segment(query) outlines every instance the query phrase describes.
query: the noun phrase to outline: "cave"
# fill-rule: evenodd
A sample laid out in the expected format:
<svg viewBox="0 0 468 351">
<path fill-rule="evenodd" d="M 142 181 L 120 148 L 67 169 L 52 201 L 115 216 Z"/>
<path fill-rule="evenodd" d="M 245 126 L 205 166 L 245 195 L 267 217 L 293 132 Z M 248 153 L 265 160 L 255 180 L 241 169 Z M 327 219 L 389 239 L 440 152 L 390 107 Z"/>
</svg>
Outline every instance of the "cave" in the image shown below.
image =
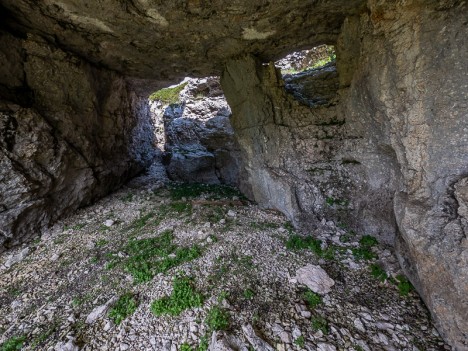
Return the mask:
<svg viewBox="0 0 468 351">
<path fill-rule="evenodd" d="M 468 83 L 468 39 L 467 2 L 458 0 L 389 2 L 359 0 L 250 2 L 241 0 L 231 3 L 186 0 L 164 4 L 153 0 L 95 2 L 6 0 L 1 3 L 0 40 L 0 251 L 4 256 L 48 232 L 55 223 L 100 200 L 149 168 L 155 159 L 162 159 L 174 180 L 229 184 L 238 188 L 245 197 L 263 209 L 282 213 L 297 232 L 320 233 L 332 221 L 348 230 L 373 237 L 396 253 L 399 265 L 424 302 L 441 337 L 455 350 L 468 350 L 468 152 Z M 218 77 L 232 115 L 231 148 L 213 146 L 187 150 L 184 145 L 168 140 L 166 156 L 157 146 L 149 96 L 156 91 L 179 83 L 186 77 Z M 325 69 L 294 77 L 277 66 L 286 55 L 321 47 L 333 47 L 333 61 Z M 208 160 L 203 172 L 189 171 L 187 152 Z M 181 114 L 177 106 L 165 106 L 163 114 Z M 236 168 L 223 173 L 222 159 Z M 180 128 L 185 133 L 197 126 L 190 122 Z M 251 338 L 253 331 L 247 328 L 243 332 Z"/>
</svg>

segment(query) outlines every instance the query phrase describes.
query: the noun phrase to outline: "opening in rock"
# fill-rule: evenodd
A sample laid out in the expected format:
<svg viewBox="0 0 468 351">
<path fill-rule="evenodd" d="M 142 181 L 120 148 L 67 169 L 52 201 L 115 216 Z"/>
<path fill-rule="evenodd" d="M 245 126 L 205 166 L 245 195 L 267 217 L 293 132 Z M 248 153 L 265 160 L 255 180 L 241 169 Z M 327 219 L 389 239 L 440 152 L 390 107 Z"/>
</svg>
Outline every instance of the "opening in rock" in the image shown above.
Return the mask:
<svg viewBox="0 0 468 351">
<path fill-rule="evenodd" d="M 284 58 L 275 62 L 276 66 L 281 69 L 283 76 L 286 91 L 292 95 L 300 102 L 311 107 L 333 104 L 336 97 L 336 93 L 339 87 L 338 74 L 336 68 L 336 55 L 334 46 L 326 45 L 320 45 L 309 50 L 305 50 L 291 53 Z"/>
<path fill-rule="evenodd" d="M 238 187 L 240 150 L 234 138 L 234 133 L 230 123 L 231 109 L 227 103 L 220 85 L 219 77 L 207 77 L 198 79 L 186 78 L 180 83 L 157 91 L 149 96 L 149 100 L 151 115 L 155 129 L 156 146 L 163 151 L 163 161 L 170 179 L 175 181 L 217 184 L 225 184 Z"/>
</svg>

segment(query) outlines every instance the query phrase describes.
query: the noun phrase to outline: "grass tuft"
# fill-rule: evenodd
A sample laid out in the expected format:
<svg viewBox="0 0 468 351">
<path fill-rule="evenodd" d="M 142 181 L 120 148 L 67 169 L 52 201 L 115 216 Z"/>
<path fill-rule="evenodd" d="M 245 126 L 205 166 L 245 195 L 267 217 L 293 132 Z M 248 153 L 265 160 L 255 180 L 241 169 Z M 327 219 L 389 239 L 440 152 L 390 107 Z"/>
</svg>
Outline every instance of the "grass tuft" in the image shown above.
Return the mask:
<svg viewBox="0 0 468 351">
<path fill-rule="evenodd" d="M 286 243 L 286 247 L 291 250 L 309 249 L 311 250 L 318 255 L 322 254 L 321 244 L 321 240 L 316 239 L 310 236 L 304 237 L 295 234 L 291 236 L 290 237 Z"/>
<path fill-rule="evenodd" d="M 199 197 L 206 194 L 207 199 L 212 200 L 217 200 L 225 198 L 231 198 L 235 196 L 241 199 L 245 198 L 237 189 L 226 185 L 207 184 L 195 183 L 183 183 L 170 186 L 170 195 L 173 200 L 180 200 L 184 198 L 192 198 Z"/>
<path fill-rule="evenodd" d="M 188 83 L 186 82 L 175 86 L 161 89 L 155 92 L 149 96 L 149 100 L 155 101 L 158 100 L 164 103 L 169 104 L 178 104 L 180 103 L 179 96 L 180 93 L 185 87 Z"/>
<path fill-rule="evenodd" d="M 202 295 L 196 291 L 193 285 L 192 279 L 188 277 L 175 277 L 173 283 L 173 290 L 171 294 L 153 302 L 151 305 L 151 311 L 158 316 L 166 314 L 177 316 L 185 310 L 190 308 L 201 307 L 204 299 Z"/>
<path fill-rule="evenodd" d="M 328 334 L 329 330 L 329 328 L 327 320 L 323 317 L 319 315 L 312 317 L 311 324 L 312 328 L 316 331 L 317 331 L 321 330 L 324 335 Z"/>
<path fill-rule="evenodd" d="M 26 341 L 26 337 L 24 336 L 17 336 L 9 339 L 3 343 L 0 347 L 0 351 L 12 351 L 21 350 L 25 341 Z"/>
<path fill-rule="evenodd" d="M 128 293 L 121 296 L 110 310 L 109 312 L 109 316 L 113 321 L 117 325 L 121 323 L 124 319 L 134 313 L 138 306 L 138 302 L 134 295 L 130 293 Z"/>
<path fill-rule="evenodd" d="M 228 312 L 224 310 L 217 306 L 214 306 L 209 310 L 205 321 L 211 331 L 226 330 L 229 328 L 230 324 L 229 316 Z"/>
<path fill-rule="evenodd" d="M 310 308 L 314 308 L 321 304 L 322 302 L 322 297 L 319 295 L 310 290 L 308 290 L 303 294 L 303 298 L 307 304 Z"/>
<path fill-rule="evenodd" d="M 127 253 L 128 257 L 124 258 L 120 258 L 114 255 L 106 268 L 112 268 L 118 264 L 122 264 L 125 270 L 132 275 L 136 283 L 141 283 L 151 280 L 157 273 L 165 273 L 170 269 L 179 265 L 197 258 L 201 255 L 201 250 L 198 246 L 186 247 L 177 247 L 173 242 L 174 237 L 172 231 L 166 230 L 157 237 L 142 239 L 131 239 L 127 245 L 122 250 Z"/>
</svg>

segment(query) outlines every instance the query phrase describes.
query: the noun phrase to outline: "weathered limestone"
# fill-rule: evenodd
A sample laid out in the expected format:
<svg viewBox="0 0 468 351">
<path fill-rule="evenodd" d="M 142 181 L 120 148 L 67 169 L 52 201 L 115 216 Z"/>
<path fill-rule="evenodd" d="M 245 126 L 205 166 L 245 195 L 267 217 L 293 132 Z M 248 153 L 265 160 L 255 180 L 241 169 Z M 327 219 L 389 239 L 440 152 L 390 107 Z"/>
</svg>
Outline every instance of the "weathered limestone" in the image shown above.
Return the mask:
<svg viewBox="0 0 468 351">
<path fill-rule="evenodd" d="M 467 2 L 458 0 L 360 1 L 294 1 L 256 2 L 241 0 L 232 2 L 216 1 L 157 2 L 152 0 L 83 2 L 71 0 L 58 1 L 6 0 L 1 4 L 0 127 L 0 217 L 2 246 L 9 246 L 40 231 L 54 220 L 106 193 L 136 172 L 151 158 L 151 131 L 136 122 L 135 114 L 142 113 L 147 124 L 147 109 L 141 99 L 128 91 L 128 84 L 121 75 L 131 76 L 134 90 L 144 93 L 143 79 L 156 79 L 162 88 L 187 75 L 200 76 L 218 75 L 224 68 L 223 87 L 234 114 L 233 123 L 246 165 L 241 188 L 264 206 L 279 209 L 304 228 L 319 228 L 322 220 L 334 220 L 395 245 L 400 262 L 432 312 L 441 333 L 458 350 L 468 350 L 468 246 L 467 242 L 468 116 L 468 60 Z M 282 79 L 274 67 L 261 65 L 293 51 L 325 43 L 336 45 L 339 88 L 336 97 L 312 109 L 299 103 L 284 91 Z M 143 148 L 135 148 L 136 137 Z"/>
<path fill-rule="evenodd" d="M 138 123 L 130 107 L 138 99 L 129 93 L 124 79 L 114 73 L 98 69 L 78 58 L 48 45 L 39 38 L 20 39 L 2 32 L 0 39 L 2 54 L 8 58 L 8 65 L 1 65 L 0 70 L 2 99 L 0 105 L 0 247 L 8 247 L 38 234 L 55 220 L 107 193 L 143 168 L 154 152 L 154 148 L 149 148 L 149 136 L 145 130 L 134 129 Z M 141 118 L 139 124 L 148 123 L 149 119 Z"/>
<path fill-rule="evenodd" d="M 222 183 L 238 187 L 239 177 L 240 151 L 230 123 L 231 111 L 227 103 L 220 85 L 218 77 L 209 77 L 201 79 L 188 79 L 179 95 L 179 104 L 164 103 L 157 101 L 151 103 L 152 118 L 159 133 L 158 147 L 165 152 L 164 159 L 167 166 L 168 176 L 174 181 L 197 182 L 216 184 Z"/>
<path fill-rule="evenodd" d="M 233 110 L 233 125 L 244 155 L 248 177 L 247 184 L 253 198 L 266 207 L 276 208 L 287 214 L 296 224 L 311 228 L 318 227 L 321 220 L 335 219 L 362 233 L 375 235 L 390 243 L 395 240 L 401 264 L 432 311 L 440 331 L 459 350 L 468 350 L 468 248 L 466 218 L 468 119 L 466 114 L 468 63 L 462 53 L 468 51 L 466 19 L 458 15 L 467 10 L 464 2 L 458 6 L 427 4 L 388 5 L 370 2 L 370 13 L 347 19 L 337 45 L 340 81 L 339 100 L 336 105 L 307 109 L 285 94 L 281 78 L 273 66 L 265 66 L 248 56 L 231 61 L 226 67 L 222 81 L 227 98 Z"/>
</svg>

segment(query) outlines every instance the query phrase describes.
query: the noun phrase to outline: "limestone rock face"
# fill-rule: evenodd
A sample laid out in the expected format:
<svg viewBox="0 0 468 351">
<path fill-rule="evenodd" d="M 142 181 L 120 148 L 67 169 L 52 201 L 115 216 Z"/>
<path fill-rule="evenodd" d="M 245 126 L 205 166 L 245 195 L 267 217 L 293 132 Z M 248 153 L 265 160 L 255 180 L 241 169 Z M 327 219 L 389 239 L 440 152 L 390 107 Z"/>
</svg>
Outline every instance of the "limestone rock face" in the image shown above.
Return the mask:
<svg viewBox="0 0 468 351">
<path fill-rule="evenodd" d="M 168 176 L 173 180 L 187 182 L 222 183 L 234 186 L 239 185 L 240 148 L 234 137 L 234 132 L 230 123 L 231 111 L 227 103 L 217 77 L 209 77 L 201 79 L 189 79 L 179 97 L 180 103 L 171 105 L 154 102 L 151 108 L 156 127 L 163 136 L 159 142 L 160 149 L 165 150 Z"/>
<path fill-rule="evenodd" d="M 154 152 L 148 148 L 150 136 L 136 128 L 137 120 L 132 113 L 132 107 L 138 99 L 129 92 L 124 79 L 112 72 L 97 69 L 79 58 L 52 47 L 39 38 L 20 39 L 2 32 L 0 49 L 4 57 L 8 57 L 9 65 L 0 67 L 1 94 L 0 111 L 0 247 L 8 247 L 38 234 L 53 221 L 115 188 L 132 175 L 142 169 Z M 142 118 L 139 123 L 143 124 L 150 120 Z"/>
<path fill-rule="evenodd" d="M 152 1 L 3 0 L 0 6 L 0 243 L 7 247 L 35 234 L 61 216 L 87 204 L 117 186 L 140 169 L 155 152 L 144 93 L 174 83 L 182 77 L 219 75 L 223 71 L 222 86 L 233 112 L 232 123 L 242 157 L 240 189 L 264 206 L 281 210 L 297 225 L 310 229 L 319 228 L 322 220 L 334 220 L 360 233 L 374 235 L 395 247 L 401 264 L 433 314 L 440 332 L 458 350 L 468 350 L 468 253 L 467 232 L 468 118 L 467 113 L 468 37 L 466 0 L 413 0 L 396 2 L 375 0 L 290 1 Z M 338 91 L 332 101 L 304 106 L 285 91 L 282 77 L 273 66 L 263 65 L 290 52 L 326 43 L 337 46 Z M 313 89 L 305 89 L 302 94 L 315 94 Z"/>
<path fill-rule="evenodd" d="M 233 112 L 233 126 L 241 147 L 247 173 L 247 185 L 253 198 L 266 207 L 278 209 L 287 214 L 297 225 L 309 228 L 319 228 L 322 220 L 332 219 L 359 232 L 374 235 L 389 243 L 395 242 L 401 265 L 431 310 L 441 333 L 458 350 L 468 350 L 468 304 L 466 299 L 468 288 L 468 247 L 466 225 L 466 192 L 468 120 L 466 113 L 468 63 L 462 53 L 468 50 L 466 18 L 459 14 L 467 12 L 466 4 L 417 3 L 393 5 L 371 1 L 369 5 L 370 13 L 347 19 L 337 43 L 337 63 L 340 86 L 335 104 L 310 109 L 302 106 L 285 93 L 284 83 L 279 73 L 272 65 L 266 66 L 248 56 L 229 61 L 222 78 L 222 85 Z"/>
<path fill-rule="evenodd" d="M 204 76 L 219 75 L 226 59 L 246 53 L 259 53 L 265 61 L 278 59 L 297 48 L 308 47 L 335 41 L 344 18 L 364 10 L 365 0 L 292 1 L 280 0 L 272 2 L 239 0 L 228 2 L 222 0 L 208 1 L 166 1 L 144 0 L 124 1 L 112 0 L 87 2 L 72 0 L 61 0 L 57 2 L 29 0 L 4 0 L 2 4 L 2 16 L 7 23 L 15 28 L 23 25 L 76 54 L 102 66 L 125 73 L 130 76 L 156 79 L 162 82 L 162 86 L 168 86 L 167 81 L 175 82 L 187 76 Z M 10 12 L 16 17 L 10 19 Z"/>
</svg>

